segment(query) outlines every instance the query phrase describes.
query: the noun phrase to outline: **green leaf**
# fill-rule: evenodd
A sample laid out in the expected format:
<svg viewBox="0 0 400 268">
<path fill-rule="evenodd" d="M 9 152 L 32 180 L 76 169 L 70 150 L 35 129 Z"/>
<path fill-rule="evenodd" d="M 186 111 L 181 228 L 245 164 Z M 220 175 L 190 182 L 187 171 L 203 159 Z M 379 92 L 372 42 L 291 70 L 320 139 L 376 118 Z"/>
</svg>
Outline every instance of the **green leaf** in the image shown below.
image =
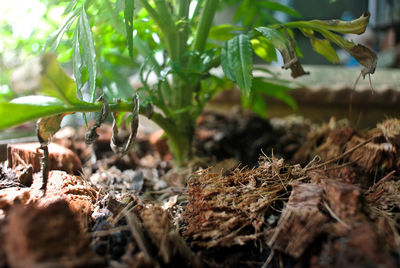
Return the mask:
<svg viewBox="0 0 400 268">
<path fill-rule="evenodd" d="M 333 48 L 328 40 L 324 40 L 316 38 L 312 38 L 311 40 L 313 48 L 315 51 L 323 56 L 328 60 L 333 63 L 339 63 L 339 58 L 334 48 Z"/>
<path fill-rule="evenodd" d="M 235 35 L 234 31 L 235 32 L 243 30 L 243 28 L 241 27 L 236 27 L 229 24 L 221 24 L 223 25 L 214 26 L 210 29 L 209 38 L 214 40 L 221 41 L 225 41 L 230 39 L 234 37 Z"/>
<path fill-rule="evenodd" d="M 0 129 L 3 129 L 35 119 L 42 117 L 60 113 L 68 111 L 68 107 L 64 105 L 64 103 L 58 99 L 53 97 L 37 96 L 28 96 L 15 99 L 11 102 L 0 102 L 0 116 L 3 120 L 0 120 Z"/>
<path fill-rule="evenodd" d="M 54 97 L 59 99 L 68 104 L 81 103 L 76 97 L 76 85 L 74 81 L 63 72 L 57 61 L 57 58 L 55 54 L 44 54 L 41 59 L 41 64 L 42 66 L 40 91 L 46 95 Z"/>
<path fill-rule="evenodd" d="M 72 59 L 73 67 L 73 72 L 74 76 L 77 86 L 77 91 L 81 100 L 83 100 L 82 91 L 81 93 L 82 83 L 82 77 L 81 73 L 83 68 L 82 62 L 82 58 L 80 50 L 80 46 L 79 37 L 80 32 L 79 31 L 80 27 L 76 27 L 74 32 L 72 48 L 73 48 L 73 56 L 72 54 L 73 61 Z"/>
<path fill-rule="evenodd" d="M 62 15 L 66 15 L 66 14 L 70 13 L 70 12 L 75 6 L 79 0 L 73 0 L 71 1 L 70 1 L 68 5 L 65 9 Z"/>
<path fill-rule="evenodd" d="M 124 19 L 125 19 L 126 35 L 128 48 L 130 57 L 133 58 L 133 26 L 134 6 L 134 0 L 125 0 Z"/>
<path fill-rule="evenodd" d="M 260 37 L 256 39 L 252 39 L 251 42 L 254 52 L 261 58 L 268 63 L 273 61 L 277 61 L 277 57 L 276 53 L 275 48 L 269 41 L 269 40 L 262 36 L 260 36 Z"/>
<path fill-rule="evenodd" d="M 65 19 L 60 27 L 53 33 L 52 33 L 46 41 L 44 47 L 45 50 L 49 47 L 51 46 L 50 51 L 55 52 L 65 32 L 68 31 L 72 24 L 79 14 L 79 10 L 77 9 L 72 13 Z"/>
<path fill-rule="evenodd" d="M 266 117 L 268 112 L 266 102 L 263 95 L 259 93 L 255 92 L 253 95 L 249 104 L 250 109 L 255 113 L 261 117 Z"/>
<path fill-rule="evenodd" d="M 95 97 L 96 83 L 96 75 L 97 77 L 96 68 L 96 53 L 95 51 L 91 28 L 86 13 L 85 8 L 82 9 L 79 21 L 79 40 L 82 48 L 83 58 L 84 65 L 87 67 L 88 71 L 89 88 L 91 93 L 91 102 L 93 102 Z"/>
<path fill-rule="evenodd" d="M 227 57 L 229 66 L 231 66 L 232 75 L 233 75 L 241 91 L 248 97 L 250 94 L 252 83 L 252 68 L 253 68 L 251 43 L 249 37 L 243 34 L 241 34 L 236 36 L 227 42 Z"/>
<path fill-rule="evenodd" d="M 226 42 L 224 47 L 221 50 L 221 56 L 220 54 L 221 60 L 221 66 L 226 77 L 232 81 L 236 82 L 234 72 L 231 63 L 230 56 L 228 53 L 228 42 Z"/>
<path fill-rule="evenodd" d="M 286 93 L 291 90 L 292 90 L 292 88 L 284 85 L 274 83 L 263 78 L 259 77 L 255 77 L 253 81 L 253 90 L 256 92 L 264 94 L 285 102 L 288 105 L 294 110 L 297 110 L 297 105 L 295 101 L 291 96 Z"/>
<path fill-rule="evenodd" d="M 256 3 L 257 6 L 262 6 L 267 8 L 272 11 L 278 11 L 286 14 L 292 17 L 296 18 L 300 18 L 302 17 L 301 14 L 294 9 L 292 8 L 275 1 L 271 1 L 261 0 Z"/>
</svg>

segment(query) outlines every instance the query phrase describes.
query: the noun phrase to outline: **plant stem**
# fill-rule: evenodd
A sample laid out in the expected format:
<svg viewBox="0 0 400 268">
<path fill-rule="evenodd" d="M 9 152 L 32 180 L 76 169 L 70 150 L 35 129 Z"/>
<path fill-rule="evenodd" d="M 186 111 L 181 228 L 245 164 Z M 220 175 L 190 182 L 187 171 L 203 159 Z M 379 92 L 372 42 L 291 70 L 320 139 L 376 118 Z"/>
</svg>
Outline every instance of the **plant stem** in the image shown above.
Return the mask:
<svg viewBox="0 0 400 268">
<path fill-rule="evenodd" d="M 202 52 L 204 50 L 208 36 L 217 8 L 219 4 L 220 0 L 205 0 L 204 8 L 203 9 L 201 13 L 200 18 L 197 29 L 196 30 L 195 39 L 193 45 L 193 50 L 196 51 Z"/>
<path fill-rule="evenodd" d="M 174 61 L 176 61 L 179 54 L 177 48 L 178 47 L 175 43 L 178 37 L 178 35 L 175 24 L 172 19 L 168 6 L 164 0 L 159 0 L 155 1 L 156 9 L 155 9 L 145 0 L 139 0 L 142 5 L 146 9 L 150 16 L 161 30 L 163 34 L 162 38 L 164 38 L 166 47 L 170 57 Z"/>
</svg>

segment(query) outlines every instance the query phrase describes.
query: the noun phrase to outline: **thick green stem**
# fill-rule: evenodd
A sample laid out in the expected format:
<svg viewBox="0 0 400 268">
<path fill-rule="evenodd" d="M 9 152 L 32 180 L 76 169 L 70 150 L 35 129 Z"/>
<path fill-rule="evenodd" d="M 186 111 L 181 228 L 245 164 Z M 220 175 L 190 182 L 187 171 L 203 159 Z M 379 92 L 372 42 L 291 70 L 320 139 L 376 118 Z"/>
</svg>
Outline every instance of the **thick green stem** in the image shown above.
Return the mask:
<svg viewBox="0 0 400 268">
<path fill-rule="evenodd" d="M 151 118 L 156 124 L 164 130 L 167 135 L 168 141 L 169 146 L 172 153 L 178 166 L 182 166 L 191 156 L 191 151 L 193 132 L 193 128 L 189 130 L 184 128 L 184 125 L 178 124 L 174 122 L 174 123 L 160 115 L 156 113 Z"/>
<path fill-rule="evenodd" d="M 181 60 L 182 60 L 182 56 L 187 50 L 187 42 L 189 31 L 188 14 L 189 16 L 189 7 L 190 1 L 188 0 L 179 0 L 178 3 L 178 11 L 179 23 L 177 26 L 179 37 L 179 55 Z"/>
<path fill-rule="evenodd" d="M 210 29 L 218 6 L 220 1 L 218 0 L 206 0 L 204 6 L 204 7 L 201 13 L 199 22 L 196 30 L 195 39 L 193 45 L 193 50 L 196 51 L 202 52 L 204 50 Z"/>
</svg>

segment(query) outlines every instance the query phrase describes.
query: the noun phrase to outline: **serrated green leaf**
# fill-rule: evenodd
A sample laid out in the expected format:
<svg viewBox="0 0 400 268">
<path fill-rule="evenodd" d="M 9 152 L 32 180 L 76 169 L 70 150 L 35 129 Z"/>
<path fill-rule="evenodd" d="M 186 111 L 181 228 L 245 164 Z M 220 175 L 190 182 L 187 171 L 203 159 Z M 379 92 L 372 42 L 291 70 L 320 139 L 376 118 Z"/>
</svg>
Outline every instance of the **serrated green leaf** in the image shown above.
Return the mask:
<svg viewBox="0 0 400 268">
<path fill-rule="evenodd" d="M 65 32 L 68 31 L 72 24 L 75 20 L 79 14 L 79 10 L 77 9 L 66 18 L 58 29 L 53 33 L 52 33 L 46 41 L 44 46 L 44 50 L 45 50 L 51 46 L 50 50 L 51 52 L 55 52 Z"/>
<path fill-rule="evenodd" d="M 124 16 L 126 31 L 126 35 L 128 48 L 130 57 L 133 58 L 133 27 L 134 7 L 134 0 L 125 0 Z"/>
<path fill-rule="evenodd" d="M 227 42 L 227 55 L 229 66 L 231 66 L 232 74 L 240 89 L 244 95 L 249 96 L 250 94 L 252 83 L 252 69 L 253 67 L 251 42 L 248 36 L 243 34 L 241 34 L 236 36 Z"/>
<path fill-rule="evenodd" d="M 83 64 L 87 67 L 88 73 L 89 89 L 91 93 L 91 102 L 93 102 L 95 97 L 97 69 L 96 68 L 96 53 L 95 51 L 91 28 L 88 19 L 85 9 L 86 8 L 82 8 L 82 9 L 79 21 L 79 39 L 82 50 L 83 58 Z"/>
<path fill-rule="evenodd" d="M 256 5 L 265 7 L 272 11 L 278 11 L 286 14 L 295 18 L 300 18 L 302 17 L 301 14 L 294 9 L 292 8 L 275 1 L 260 0 L 262 1 L 256 1 Z"/>
<path fill-rule="evenodd" d="M 221 60 L 221 66 L 226 77 L 232 81 L 236 81 L 235 79 L 234 72 L 232 68 L 231 61 L 228 52 L 228 42 L 226 42 L 224 47 L 221 50 L 221 56 L 220 54 Z"/>
<path fill-rule="evenodd" d="M 74 81 L 63 72 L 57 61 L 57 58 L 55 54 L 44 54 L 41 59 L 42 70 L 41 75 L 40 92 L 44 93 L 45 95 L 54 97 L 59 99 L 63 101 L 67 104 L 79 103 L 80 102 L 76 97 L 76 85 Z"/>
<path fill-rule="evenodd" d="M 323 56 L 328 60 L 333 63 L 339 63 L 339 58 L 335 50 L 331 45 L 329 41 L 325 39 L 325 40 L 320 39 L 316 38 L 312 38 L 311 40 L 313 48 L 315 51 Z"/>
</svg>

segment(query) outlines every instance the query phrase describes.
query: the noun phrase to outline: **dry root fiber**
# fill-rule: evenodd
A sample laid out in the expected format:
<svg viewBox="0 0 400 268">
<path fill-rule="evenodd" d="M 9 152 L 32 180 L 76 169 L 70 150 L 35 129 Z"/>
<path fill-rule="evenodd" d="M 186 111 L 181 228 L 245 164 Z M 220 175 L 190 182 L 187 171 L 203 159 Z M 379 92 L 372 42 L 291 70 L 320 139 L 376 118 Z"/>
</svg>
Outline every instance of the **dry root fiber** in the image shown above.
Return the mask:
<svg viewBox="0 0 400 268">
<path fill-rule="evenodd" d="M 288 192 L 287 188 L 290 182 L 301 176 L 302 171 L 300 167 L 286 165 L 283 160 L 269 159 L 265 158 L 260 163 L 259 167 L 251 170 L 238 168 L 229 175 L 223 176 L 205 170 L 199 172 L 190 179 L 188 183 L 189 204 L 186 208 L 186 213 L 185 217 L 188 223 L 184 235 L 192 240 L 192 244 L 210 248 L 215 246 L 227 247 L 244 244 L 249 241 L 253 241 L 263 236 L 263 231 L 268 224 L 265 216 L 273 212 L 274 206 L 279 207 L 279 202 Z"/>
<path fill-rule="evenodd" d="M 354 163 L 359 167 L 370 173 L 375 172 L 380 169 L 388 170 L 389 171 L 393 169 L 400 170 L 400 120 L 396 119 L 389 119 L 377 125 L 377 128 L 365 133 L 360 133 L 354 128 L 343 122 L 336 122 L 333 118 L 328 124 L 324 124 L 320 128 L 313 131 L 309 134 L 308 141 L 295 155 L 295 160 L 299 162 L 305 163 L 311 160 L 310 157 L 317 155 L 323 160 L 327 160 L 332 159 L 341 155 L 356 145 L 367 141 L 372 138 L 373 140 L 360 148 L 342 158 L 344 162 Z"/>
</svg>

